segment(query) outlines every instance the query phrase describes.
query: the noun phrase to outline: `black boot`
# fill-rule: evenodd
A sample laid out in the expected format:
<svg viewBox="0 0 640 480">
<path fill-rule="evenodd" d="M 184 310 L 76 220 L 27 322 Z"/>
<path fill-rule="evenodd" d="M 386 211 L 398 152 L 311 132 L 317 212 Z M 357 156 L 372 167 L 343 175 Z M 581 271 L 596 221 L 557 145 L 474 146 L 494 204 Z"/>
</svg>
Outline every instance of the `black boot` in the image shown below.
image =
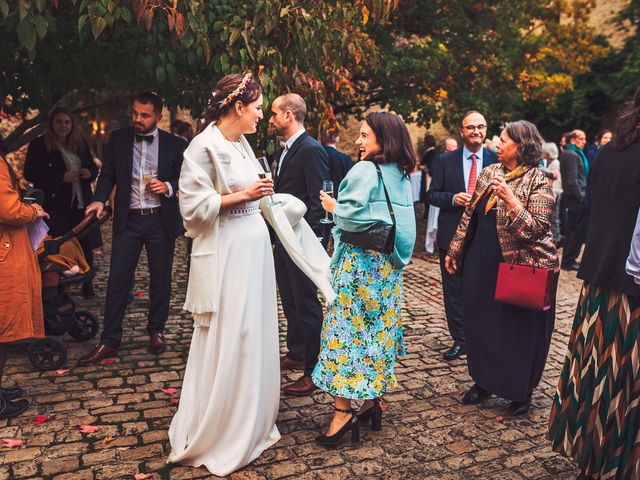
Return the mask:
<svg viewBox="0 0 640 480">
<path fill-rule="evenodd" d="M 527 414 L 531 407 L 531 402 L 530 398 L 523 402 L 512 401 L 509 407 L 509 414 L 512 416 L 517 416 Z"/>
<path fill-rule="evenodd" d="M 18 398 L 24 397 L 25 393 L 23 389 L 19 387 L 11 387 L 9 388 L 0 388 L 0 397 L 2 397 L 6 400 L 12 400 Z"/>
<path fill-rule="evenodd" d="M 0 420 L 5 419 L 12 418 L 19 415 L 25 411 L 29 407 L 29 403 L 26 399 L 17 400 L 13 401 L 5 399 L 0 395 Z"/>
<path fill-rule="evenodd" d="M 358 416 L 351 410 L 345 410 L 336 408 L 335 410 L 344 413 L 351 413 L 351 419 L 337 432 L 332 436 L 322 435 L 316 438 L 316 442 L 321 445 L 326 447 L 333 448 L 337 447 L 338 444 L 341 439 L 347 432 L 351 431 L 351 440 L 352 444 L 357 444 L 360 440 Z"/>
</svg>

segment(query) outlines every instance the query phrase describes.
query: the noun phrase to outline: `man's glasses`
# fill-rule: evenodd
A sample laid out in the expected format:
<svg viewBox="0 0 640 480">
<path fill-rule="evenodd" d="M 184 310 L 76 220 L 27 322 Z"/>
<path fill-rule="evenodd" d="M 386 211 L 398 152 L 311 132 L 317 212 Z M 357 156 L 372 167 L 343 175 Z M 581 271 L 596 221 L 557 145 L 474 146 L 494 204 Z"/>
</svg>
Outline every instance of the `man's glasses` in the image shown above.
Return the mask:
<svg viewBox="0 0 640 480">
<path fill-rule="evenodd" d="M 468 125 L 463 127 L 463 129 L 470 133 L 474 132 L 477 128 L 478 131 L 483 131 L 487 129 L 487 125 L 482 124 L 480 125 Z"/>
</svg>

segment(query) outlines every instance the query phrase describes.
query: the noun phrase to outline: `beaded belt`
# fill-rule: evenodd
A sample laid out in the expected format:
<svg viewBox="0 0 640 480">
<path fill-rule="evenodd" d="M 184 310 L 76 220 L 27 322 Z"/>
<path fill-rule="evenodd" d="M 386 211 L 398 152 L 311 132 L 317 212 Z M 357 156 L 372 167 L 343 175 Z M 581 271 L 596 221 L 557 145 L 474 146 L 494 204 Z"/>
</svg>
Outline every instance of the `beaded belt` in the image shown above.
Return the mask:
<svg viewBox="0 0 640 480">
<path fill-rule="evenodd" d="M 243 206 L 230 209 L 227 213 L 231 216 L 244 216 L 253 215 L 260 212 L 258 202 L 248 202 Z"/>
</svg>

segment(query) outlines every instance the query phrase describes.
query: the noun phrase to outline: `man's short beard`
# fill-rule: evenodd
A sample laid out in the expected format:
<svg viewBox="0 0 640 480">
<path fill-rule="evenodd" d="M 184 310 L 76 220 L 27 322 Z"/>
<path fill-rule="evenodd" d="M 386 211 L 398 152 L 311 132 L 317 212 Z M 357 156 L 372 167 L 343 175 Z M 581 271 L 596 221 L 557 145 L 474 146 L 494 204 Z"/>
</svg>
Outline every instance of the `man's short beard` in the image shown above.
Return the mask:
<svg viewBox="0 0 640 480">
<path fill-rule="evenodd" d="M 155 123 L 147 129 L 143 129 L 145 128 L 143 126 L 141 131 L 137 129 L 141 127 L 138 127 L 135 122 L 133 125 L 134 130 L 139 134 L 147 134 L 151 132 L 157 128 L 157 123 Z"/>
</svg>

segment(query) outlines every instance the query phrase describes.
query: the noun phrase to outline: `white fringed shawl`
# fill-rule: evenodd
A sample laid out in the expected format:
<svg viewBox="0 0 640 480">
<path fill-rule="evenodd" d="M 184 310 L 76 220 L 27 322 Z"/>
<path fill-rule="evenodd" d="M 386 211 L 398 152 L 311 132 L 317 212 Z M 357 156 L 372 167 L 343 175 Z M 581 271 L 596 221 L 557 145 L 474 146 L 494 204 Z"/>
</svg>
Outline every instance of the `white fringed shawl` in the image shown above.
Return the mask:
<svg viewBox="0 0 640 480">
<path fill-rule="evenodd" d="M 209 326 L 211 318 L 218 311 L 220 290 L 218 280 L 219 219 L 221 203 L 221 196 L 232 192 L 228 180 L 228 173 L 234 152 L 230 143 L 225 140 L 220 130 L 211 123 L 198 135 L 194 138 L 185 152 L 179 183 L 179 203 L 186 230 L 186 236 L 193 239 L 190 272 L 185 303 L 183 309 L 193 313 L 195 326 Z M 240 140 L 245 151 L 255 163 L 255 157 L 250 146 L 243 136 Z"/>
</svg>

